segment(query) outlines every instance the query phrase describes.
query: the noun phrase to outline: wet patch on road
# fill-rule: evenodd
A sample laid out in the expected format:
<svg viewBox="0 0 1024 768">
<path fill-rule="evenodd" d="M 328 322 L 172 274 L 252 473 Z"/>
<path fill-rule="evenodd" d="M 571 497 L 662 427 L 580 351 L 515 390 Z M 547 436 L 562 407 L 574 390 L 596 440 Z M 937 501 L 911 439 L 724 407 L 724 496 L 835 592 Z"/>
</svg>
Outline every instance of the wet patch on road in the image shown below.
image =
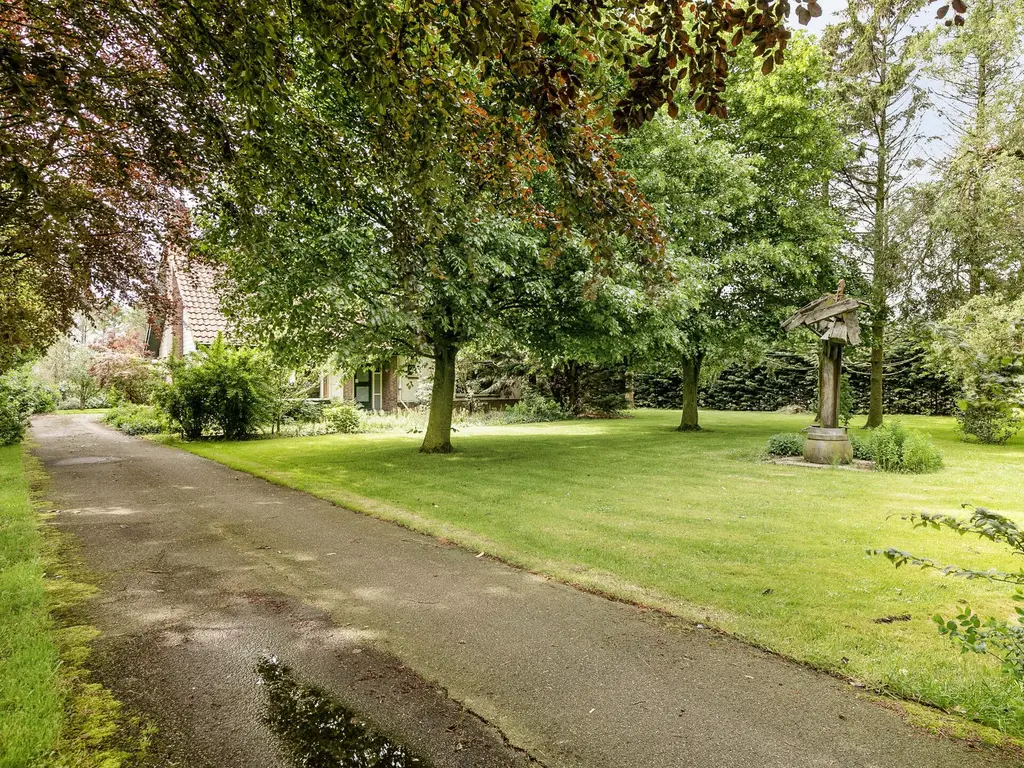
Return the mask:
<svg viewBox="0 0 1024 768">
<path fill-rule="evenodd" d="M 429 765 L 402 745 L 379 733 L 358 714 L 339 703 L 321 688 L 298 681 L 291 669 L 271 655 L 260 659 L 256 666 L 259 682 L 264 687 L 266 708 L 263 721 L 277 736 L 285 754 L 294 765 L 304 768 L 424 768 Z"/>
<path fill-rule="evenodd" d="M 118 457 L 104 456 L 78 456 L 62 459 L 54 462 L 53 466 L 72 466 L 118 462 L 122 460 Z"/>
</svg>

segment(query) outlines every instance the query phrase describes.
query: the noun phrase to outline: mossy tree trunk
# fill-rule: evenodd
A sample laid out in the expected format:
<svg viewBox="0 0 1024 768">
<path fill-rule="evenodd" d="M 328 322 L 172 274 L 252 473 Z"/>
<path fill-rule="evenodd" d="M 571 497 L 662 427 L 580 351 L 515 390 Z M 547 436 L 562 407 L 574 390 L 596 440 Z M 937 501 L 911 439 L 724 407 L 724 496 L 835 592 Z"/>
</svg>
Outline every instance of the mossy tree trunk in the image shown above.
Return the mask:
<svg viewBox="0 0 1024 768">
<path fill-rule="evenodd" d="M 698 397 L 699 379 L 703 359 L 703 355 L 699 353 L 684 358 L 682 362 L 682 384 L 683 406 L 679 431 L 699 431 Z"/>
<path fill-rule="evenodd" d="M 455 391 L 457 344 L 447 339 L 434 344 L 434 369 L 428 422 L 423 442 L 420 451 L 424 453 L 451 453 L 453 449 L 451 442 L 451 430 Z"/>
</svg>

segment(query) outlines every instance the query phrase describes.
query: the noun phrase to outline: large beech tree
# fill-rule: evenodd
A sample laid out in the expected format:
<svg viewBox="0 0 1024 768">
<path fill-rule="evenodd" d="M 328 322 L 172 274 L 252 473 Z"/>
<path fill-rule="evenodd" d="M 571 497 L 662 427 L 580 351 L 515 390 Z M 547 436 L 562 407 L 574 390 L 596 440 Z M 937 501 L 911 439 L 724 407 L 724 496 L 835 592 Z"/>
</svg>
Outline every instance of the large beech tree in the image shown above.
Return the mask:
<svg viewBox="0 0 1024 768">
<path fill-rule="evenodd" d="M 198 169 L 202 135 L 183 126 L 203 123 L 201 104 L 187 115 L 180 110 L 179 91 L 159 62 L 159 54 L 145 22 L 131 5 L 119 2 L 11 0 L 0 5 L 0 371 L 46 347 L 58 333 L 69 329 L 76 313 L 91 313 L 113 295 L 145 292 L 153 272 L 148 245 L 164 231 L 163 211 L 172 186 L 189 183 Z"/>
<path fill-rule="evenodd" d="M 555 130 L 537 130 L 518 112 L 500 115 L 496 91 L 485 81 L 468 90 L 460 77 L 441 78 L 436 85 L 454 105 L 424 164 L 422 150 L 386 115 L 381 115 L 309 56 L 295 59 L 301 66 L 280 96 L 286 103 L 267 119 L 274 128 L 238 144 L 232 160 L 210 183 L 202 225 L 206 252 L 226 264 L 227 308 L 245 330 L 297 358 L 328 357 L 341 361 L 427 356 L 435 361 L 430 416 L 422 451 L 449 452 L 456 358 L 460 349 L 487 328 L 507 322 L 517 312 L 528 310 L 523 301 L 530 285 L 556 278 L 551 263 L 583 253 L 592 270 L 610 270 L 624 242 L 638 268 L 658 276 L 663 270 L 657 221 L 627 175 L 616 168 L 608 137 L 585 110 L 564 113 Z"/>
<path fill-rule="evenodd" d="M 679 368 L 683 383 L 682 431 L 699 430 L 697 393 L 702 376 L 761 353 L 766 344 L 780 336 L 779 322 L 791 308 L 819 295 L 841 274 L 839 247 L 842 223 L 828 201 L 827 185 L 842 162 L 843 141 L 836 128 L 834 99 L 822 83 L 824 62 L 815 43 L 800 38 L 790 48 L 786 68 L 766 77 L 755 71 L 752 57 L 740 52 L 727 99 L 730 117 L 703 121 L 654 120 L 623 143 L 624 162 L 637 176 L 640 187 L 665 224 L 670 262 L 679 279 L 661 301 L 645 350 L 639 356 L 659 367 Z"/>
</svg>

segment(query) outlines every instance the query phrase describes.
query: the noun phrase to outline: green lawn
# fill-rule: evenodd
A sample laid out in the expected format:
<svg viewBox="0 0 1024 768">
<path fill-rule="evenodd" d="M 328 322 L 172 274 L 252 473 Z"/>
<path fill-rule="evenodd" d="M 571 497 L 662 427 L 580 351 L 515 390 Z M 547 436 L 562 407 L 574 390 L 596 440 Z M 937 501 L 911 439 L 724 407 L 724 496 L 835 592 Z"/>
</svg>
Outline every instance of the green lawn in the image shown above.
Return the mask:
<svg viewBox="0 0 1024 768">
<path fill-rule="evenodd" d="M 53 640 L 43 577 L 42 547 L 35 511 L 29 497 L 20 446 L 0 447 L 0 768 L 20 768 L 37 764 L 54 746 L 61 721 L 63 703 L 58 680 L 58 650 Z"/>
<path fill-rule="evenodd" d="M 711 624 L 786 655 L 966 715 L 1019 737 L 1024 736 L 1024 690 L 1004 679 L 994 664 L 978 656 L 962 657 L 937 634 L 930 618 L 935 612 L 951 613 L 962 599 L 985 612 L 1011 613 L 1007 589 L 894 567 L 886 560 L 865 555 L 865 548 L 895 546 L 944 561 L 1011 569 L 1021 564 L 987 542 L 910 528 L 897 515 L 920 511 L 955 512 L 963 501 L 1024 517 L 1024 436 L 1003 447 L 977 446 L 957 442 L 951 419 L 908 417 L 904 421 L 933 435 L 944 455 L 947 467 L 935 475 L 907 476 L 787 467 L 760 462 L 757 457 L 769 434 L 805 427 L 807 416 L 703 412 L 704 433 L 674 432 L 677 413 L 643 410 L 630 419 L 464 429 L 455 436 L 458 453 L 449 457 L 417 454 L 419 436 L 367 435 L 188 444 L 189 451 L 378 516 L 397 520 L 572 583 L 601 590 Z M 906 614 L 909 622 L 875 623 L 875 619 Z"/>
</svg>

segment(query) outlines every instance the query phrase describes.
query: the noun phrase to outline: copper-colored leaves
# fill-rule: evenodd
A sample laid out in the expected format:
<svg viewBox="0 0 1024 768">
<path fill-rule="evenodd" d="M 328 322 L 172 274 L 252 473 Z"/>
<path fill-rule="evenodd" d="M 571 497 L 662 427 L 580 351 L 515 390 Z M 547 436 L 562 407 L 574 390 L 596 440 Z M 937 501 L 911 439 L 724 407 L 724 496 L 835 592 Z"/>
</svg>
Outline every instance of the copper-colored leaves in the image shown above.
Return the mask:
<svg viewBox="0 0 1024 768">
<path fill-rule="evenodd" d="M 967 12 L 968 7 L 965 0 L 953 0 L 942 5 L 936 10 L 936 17 L 943 20 L 948 14 L 951 6 L 954 12 L 953 17 L 945 20 L 945 26 L 949 27 L 954 26 L 963 26 L 964 22 L 963 14 Z"/>
</svg>

